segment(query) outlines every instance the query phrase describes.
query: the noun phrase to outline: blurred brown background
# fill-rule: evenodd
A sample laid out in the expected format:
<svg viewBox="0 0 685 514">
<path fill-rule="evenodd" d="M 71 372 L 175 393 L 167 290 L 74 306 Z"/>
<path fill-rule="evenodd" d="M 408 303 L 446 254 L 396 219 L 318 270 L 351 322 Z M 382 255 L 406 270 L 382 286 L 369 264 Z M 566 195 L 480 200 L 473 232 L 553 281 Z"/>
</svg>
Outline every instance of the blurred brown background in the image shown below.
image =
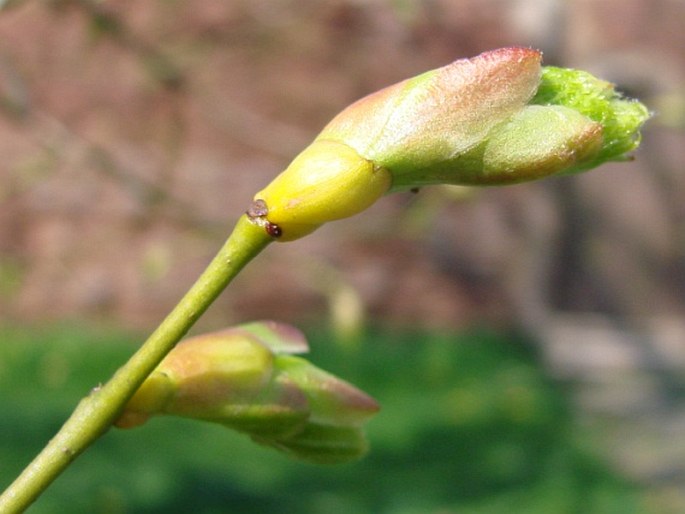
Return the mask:
<svg viewBox="0 0 685 514">
<path fill-rule="evenodd" d="M 680 405 L 664 427 L 681 434 L 685 427 L 682 393 L 685 386 L 685 7 L 683 0 L 335 0 L 216 0 L 139 2 L 82 0 L 0 1 L 0 321 L 34 322 L 67 318 L 106 321 L 144 329 L 153 327 L 181 296 L 216 251 L 254 194 L 279 172 L 334 114 L 358 97 L 403 78 L 491 48 L 515 44 L 542 48 L 546 63 L 587 69 L 643 100 L 656 112 L 634 162 L 608 165 L 590 174 L 507 188 L 469 191 L 441 187 L 385 198 L 362 216 L 328 225 L 298 243 L 273 245 L 223 295 L 200 324 L 212 328 L 247 319 L 270 317 L 297 323 L 328 320 L 342 328 L 353 328 L 365 318 L 403 326 L 457 329 L 473 322 L 523 326 L 541 339 L 551 370 L 563 378 L 594 384 L 577 395 L 584 408 L 627 415 L 625 409 Z M 677 447 L 654 447 L 661 455 L 658 472 L 685 477 L 683 442 Z M 655 382 L 654 389 L 626 387 L 626 374 Z M 656 473 L 647 461 L 636 473 Z"/>
<path fill-rule="evenodd" d="M 544 49 L 546 63 L 586 68 L 611 80 L 658 111 L 634 163 L 608 166 L 587 176 L 497 190 L 483 190 L 461 201 L 440 190 L 424 190 L 418 197 L 391 197 L 362 217 L 328 226 L 303 242 L 270 249 L 211 313 L 220 322 L 264 316 L 315 320 L 327 312 L 331 280 L 351 287 L 374 316 L 403 323 L 455 327 L 474 319 L 538 321 L 550 310 L 682 315 L 685 295 L 683 152 L 685 49 L 685 2 L 675 0 L 483 1 L 289 1 L 105 2 L 68 0 L 6 3 L 0 17 L 0 282 L 0 311 L 3 317 L 26 319 L 96 316 L 145 327 L 154 324 L 177 300 L 221 242 L 253 194 L 285 166 L 333 114 L 358 97 L 397 80 L 494 47 L 516 44 Z"/>
</svg>

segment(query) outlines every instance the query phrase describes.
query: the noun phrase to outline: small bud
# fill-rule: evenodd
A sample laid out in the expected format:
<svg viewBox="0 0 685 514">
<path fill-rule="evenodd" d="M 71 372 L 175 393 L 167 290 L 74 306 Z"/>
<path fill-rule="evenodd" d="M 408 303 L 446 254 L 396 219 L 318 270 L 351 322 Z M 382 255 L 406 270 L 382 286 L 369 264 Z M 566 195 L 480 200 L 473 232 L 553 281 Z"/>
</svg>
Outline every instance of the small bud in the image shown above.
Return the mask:
<svg viewBox="0 0 685 514">
<path fill-rule="evenodd" d="M 281 449 L 295 456 L 319 462 L 341 462 L 362 456 L 367 447 L 361 426 L 379 409 L 375 401 L 351 385 L 317 368 L 304 359 L 290 355 L 307 351 L 307 344 L 301 333 L 292 327 L 272 322 L 257 322 L 185 340 L 170 352 L 130 400 L 116 425 L 124 429 L 144 423 L 150 416 L 163 414 L 180 416 L 218 423 L 248 434 L 257 442 Z"/>
</svg>

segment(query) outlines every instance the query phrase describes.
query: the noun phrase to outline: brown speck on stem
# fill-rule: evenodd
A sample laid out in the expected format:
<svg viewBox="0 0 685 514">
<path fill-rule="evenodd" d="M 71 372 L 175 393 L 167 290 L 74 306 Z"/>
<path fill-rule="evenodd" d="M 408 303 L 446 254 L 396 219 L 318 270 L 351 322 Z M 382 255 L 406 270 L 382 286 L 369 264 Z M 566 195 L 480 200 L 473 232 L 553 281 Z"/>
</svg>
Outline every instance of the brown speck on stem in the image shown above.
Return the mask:
<svg viewBox="0 0 685 514">
<path fill-rule="evenodd" d="M 265 229 L 269 235 L 275 238 L 279 238 L 282 234 L 282 230 L 278 225 L 268 222 L 267 222 L 265 226 Z"/>
<path fill-rule="evenodd" d="M 249 218 L 254 220 L 258 218 L 264 218 L 268 213 L 268 208 L 265 201 L 261 199 L 257 199 L 252 202 L 246 213 Z"/>
<path fill-rule="evenodd" d="M 268 221 L 266 217 L 268 213 L 268 207 L 265 201 L 261 199 L 257 199 L 252 202 L 246 213 L 246 214 L 250 221 L 259 226 L 264 228 L 267 233 L 272 237 L 277 238 L 282 235 L 282 229 L 277 225 Z"/>
</svg>

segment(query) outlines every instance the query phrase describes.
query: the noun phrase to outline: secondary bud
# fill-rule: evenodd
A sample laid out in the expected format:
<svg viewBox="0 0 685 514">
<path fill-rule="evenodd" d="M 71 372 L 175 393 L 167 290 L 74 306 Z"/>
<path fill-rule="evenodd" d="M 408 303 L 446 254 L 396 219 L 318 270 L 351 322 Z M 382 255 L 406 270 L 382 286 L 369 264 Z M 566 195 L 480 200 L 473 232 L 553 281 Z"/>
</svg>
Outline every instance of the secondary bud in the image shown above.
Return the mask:
<svg viewBox="0 0 685 514">
<path fill-rule="evenodd" d="M 359 457 L 365 453 L 367 446 L 362 426 L 379 408 L 374 400 L 350 384 L 317 368 L 304 359 L 290 355 L 307 351 L 307 344 L 301 333 L 292 327 L 272 322 L 258 322 L 184 340 L 167 355 L 130 400 L 116 425 L 122 428 L 129 428 L 143 423 L 152 415 L 174 415 L 218 423 L 248 434 L 257 442 L 278 448 L 298 457 L 319 462 L 341 462 Z"/>
</svg>

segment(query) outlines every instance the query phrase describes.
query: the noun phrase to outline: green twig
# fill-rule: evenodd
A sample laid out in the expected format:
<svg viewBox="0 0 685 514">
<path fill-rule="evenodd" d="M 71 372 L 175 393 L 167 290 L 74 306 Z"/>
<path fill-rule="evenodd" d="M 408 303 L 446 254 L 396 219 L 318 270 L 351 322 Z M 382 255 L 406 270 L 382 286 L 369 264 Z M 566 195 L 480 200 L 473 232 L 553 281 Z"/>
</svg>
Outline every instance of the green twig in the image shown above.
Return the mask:
<svg viewBox="0 0 685 514">
<path fill-rule="evenodd" d="M 96 388 L 80 402 L 70 417 L 56 435 L 0 497 L 0 513 L 5 514 L 20 513 L 29 507 L 36 499 L 69 465 L 75 458 L 103 434 L 117 418 L 122 408 L 144 380 L 198 319 L 242 268 L 260 252 L 272 240 L 261 227 L 255 226 L 244 216 L 239 220 L 230 237 L 196 282 L 167 317 L 123 367 L 105 385 Z"/>
</svg>

